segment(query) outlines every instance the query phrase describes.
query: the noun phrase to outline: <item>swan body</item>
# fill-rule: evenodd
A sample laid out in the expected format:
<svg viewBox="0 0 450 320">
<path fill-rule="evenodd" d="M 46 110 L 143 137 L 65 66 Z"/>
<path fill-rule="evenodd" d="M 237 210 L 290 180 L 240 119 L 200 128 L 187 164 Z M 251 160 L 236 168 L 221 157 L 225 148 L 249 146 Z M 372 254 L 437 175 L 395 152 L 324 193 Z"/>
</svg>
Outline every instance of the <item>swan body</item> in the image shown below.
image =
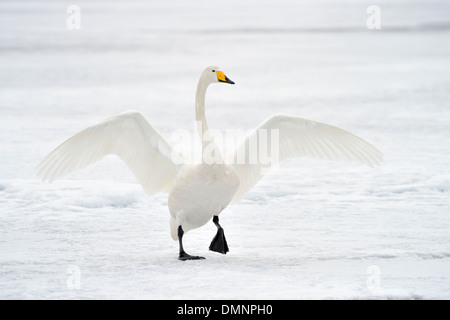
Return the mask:
<svg viewBox="0 0 450 320">
<path fill-rule="evenodd" d="M 218 216 L 232 201 L 239 201 L 263 176 L 268 169 L 283 160 L 295 157 L 308 157 L 338 161 L 357 162 L 371 166 L 379 165 L 383 159 L 381 152 L 364 140 L 344 130 L 327 124 L 283 114 L 277 114 L 267 119 L 248 134 L 233 152 L 222 156 L 209 133 L 205 113 L 205 97 L 208 86 L 213 83 L 225 83 L 234 84 L 217 66 L 210 66 L 203 71 L 198 82 L 195 103 L 195 115 L 199 137 L 202 142 L 202 162 L 193 163 L 183 155 L 176 152 L 159 132 L 138 111 L 129 111 L 106 119 L 95 125 L 88 127 L 67 140 L 45 157 L 38 166 L 38 174 L 45 181 L 51 182 L 75 170 L 83 168 L 101 159 L 109 154 L 115 154 L 123 160 L 141 185 L 146 193 L 150 195 L 160 192 L 168 193 L 168 204 L 170 215 L 170 229 L 172 238 L 179 241 L 179 260 L 203 259 L 202 257 L 189 255 L 184 250 L 182 240 L 185 232 L 202 226 L 212 219 L 217 228 L 217 233 L 210 245 L 210 250 L 225 254 L 229 250 Z M 258 149 L 267 144 L 275 148 L 278 161 L 269 163 L 263 162 L 260 158 L 252 162 L 252 142 Z M 277 140 L 264 141 L 259 133 L 269 131 L 277 136 Z M 215 161 L 208 160 L 207 151 L 214 150 Z"/>
<path fill-rule="evenodd" d="M 170 223 L 171 229 L 171 235 L 174 240 L 178 240 L 177 229 L 178 225 L 182 225 L 185 232 L 203 226 L 215 216 L 219 215 L 222 211 L 231 201 L 239 186 L 239 178 L 235 170 L 231 165 L 223 164 L 202 164 L 187 165 L 181 170 L 176 178 L 174 185 L 169 194 L 168 203 L 171 219 Z"/>
</svg>

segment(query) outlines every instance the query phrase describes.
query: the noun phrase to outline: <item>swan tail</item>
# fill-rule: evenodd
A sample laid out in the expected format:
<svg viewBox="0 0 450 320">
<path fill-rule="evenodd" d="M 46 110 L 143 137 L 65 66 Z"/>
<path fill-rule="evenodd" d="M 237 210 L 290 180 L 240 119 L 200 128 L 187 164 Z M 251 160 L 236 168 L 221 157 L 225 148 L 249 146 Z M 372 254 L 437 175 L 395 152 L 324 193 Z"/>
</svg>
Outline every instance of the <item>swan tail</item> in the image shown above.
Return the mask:
<svg viewBox="0 0 450 320">
<path fill-rule="evenodd" d="M 169 222 L 170 224 L 170 226 L 171 236 L 174 241 L 177 241 L 178 239 L 178 235 L 177 228 L 178 226 L 176 221 L 177 220 L 172 217 L 171 217 Z"/>
</svg>

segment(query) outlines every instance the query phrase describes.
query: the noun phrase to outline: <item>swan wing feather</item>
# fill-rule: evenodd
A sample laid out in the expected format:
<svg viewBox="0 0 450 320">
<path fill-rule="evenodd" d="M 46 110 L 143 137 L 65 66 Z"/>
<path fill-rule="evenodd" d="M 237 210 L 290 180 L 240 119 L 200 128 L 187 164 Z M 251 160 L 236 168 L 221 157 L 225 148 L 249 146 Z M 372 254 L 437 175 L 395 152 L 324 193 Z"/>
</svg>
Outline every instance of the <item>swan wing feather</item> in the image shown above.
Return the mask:
<svg viewBox="0 0 450 320">
<path fill-rule="evenodd" d="M 45 181 L 51 182 L 74 171 L 85 167 L 101 159 L 110 154 L 115 154 L 123 160 L 142 186 L 145 192 L 149 194 L 169 191 L 182 164 L 182 161 L 178 164 L 173 161 L 172 154 L 172 148 L 159 132 L 137 111 L 129 111 L 124 113 L 108 118 L 95 125 L 89 127 L 76 134 L 67 140 L 45 157 L 37 167 L 39 176 Z"/>
<path fill-rule="evenodd" d="M 277 114 L 267 119 L 257 127 L 251 131 L 237 147 L 227 160 L 232 163 L 240 179 L 240 186 L 233 199 L 234 202 L 239 201 L 262 177 L 270 167 L 286 159 L 297 157 L 306 157 L 329 160 L 360 163 L 373 167 L 380 164 L 383 160 L 383 154 L 371 144 L 355 135 L 337 127 L 323 123 L 283 114 Z M 278 161 L 262 162 L 258 156 L 257 160 L 252 162 L 250 152 L 257 149 L 260 157 L 262 151 L 271 154 L 267 150 L 276 150 L 278 154 Z M 272 148 L 273 143 L 271 134 L 278 134 L 277 148 Z M 257 143 L 257 148 L 251 148 L 252 141 Z M 261 131 L 266 131 L 265 135 L 260 135 Z M 261 137 L 268 137 L 262 140 Z"/>
</svg>

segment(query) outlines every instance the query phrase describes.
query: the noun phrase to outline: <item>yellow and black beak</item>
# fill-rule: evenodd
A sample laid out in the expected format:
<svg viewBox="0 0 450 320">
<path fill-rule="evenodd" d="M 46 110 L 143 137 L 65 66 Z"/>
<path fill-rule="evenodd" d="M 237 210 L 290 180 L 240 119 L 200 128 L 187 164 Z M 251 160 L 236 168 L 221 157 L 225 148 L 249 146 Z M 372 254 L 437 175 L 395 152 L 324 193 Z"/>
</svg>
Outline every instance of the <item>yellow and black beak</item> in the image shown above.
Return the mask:
<svg viewBox="0 0 450 320">
<path fill-rule="evenodd" d="M 227 77 L 225 75 L 222 71 L 216 71 L 218 81 L 221 82 L 232 84 L 236 84 L 234 82 Z"/>
</svg>

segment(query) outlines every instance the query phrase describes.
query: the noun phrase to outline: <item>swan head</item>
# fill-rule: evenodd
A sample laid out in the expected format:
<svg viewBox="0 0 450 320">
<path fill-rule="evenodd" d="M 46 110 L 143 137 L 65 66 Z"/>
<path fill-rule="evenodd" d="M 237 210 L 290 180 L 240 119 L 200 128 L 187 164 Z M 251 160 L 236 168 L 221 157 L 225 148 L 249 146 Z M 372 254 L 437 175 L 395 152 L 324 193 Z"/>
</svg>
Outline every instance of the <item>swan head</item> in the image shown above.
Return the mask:
<svg viewBox="0 0 450 320">
<path fill-rule="evenodd" d="M 221 71 L 219 67 L 215 66 L 208 66 L 203 72 L 201 78 L 206 82 L 209 84 L 214 83 L 221 83 L 236 84 L 231 80 Z"/>
</svg>

